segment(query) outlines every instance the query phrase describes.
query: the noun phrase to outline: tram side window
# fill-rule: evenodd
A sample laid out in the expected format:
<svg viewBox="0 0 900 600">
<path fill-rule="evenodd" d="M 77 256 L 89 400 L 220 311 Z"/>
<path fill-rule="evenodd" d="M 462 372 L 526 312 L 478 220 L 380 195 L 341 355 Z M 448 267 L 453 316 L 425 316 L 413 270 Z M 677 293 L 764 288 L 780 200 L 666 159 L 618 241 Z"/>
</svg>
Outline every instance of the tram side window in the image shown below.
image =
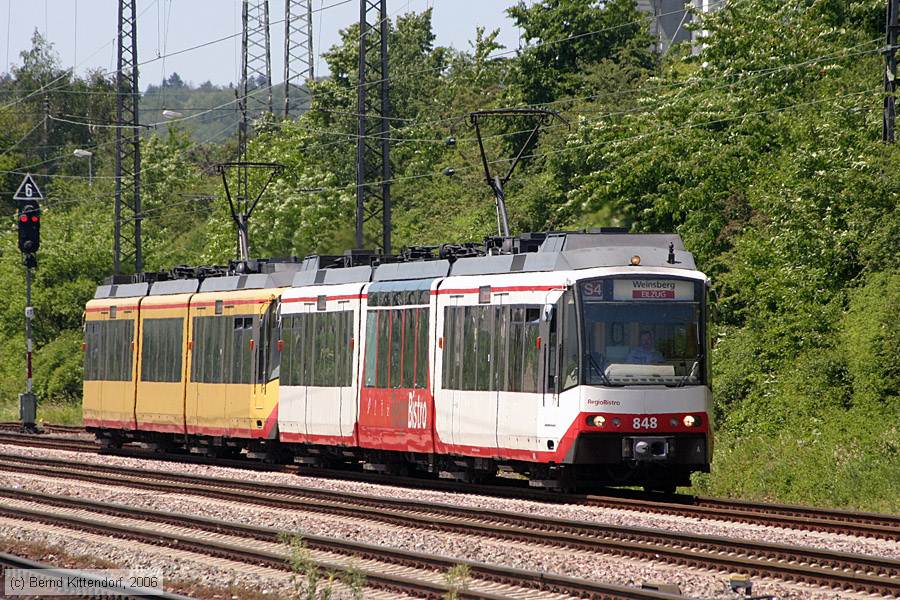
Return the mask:
<svg viewBox="0 0 900 600">
<path fill-rule="evenodd" d="M 466 390 L 474 390 L 478 389 L 476 383 L 477 349 L 477 338 L 479 314 L 478 314 L 480 307 L 467 307 L 463 312 L 463 328 L 460 351 L 462 352 L 462 374 L 461 389 Z"/>
<path fill-rule="evenodd" d="M 387 310 L 369 310 L 367 315 L 365 365 L 365 387 L 404 389 L 421 388 L 427 387 L 428 367 L 428 347 L 427 342 L 428 308 L 407 308 Z"/>
<path fill-rule="evenodd" d="M 496 341 L 494 377 L 494 389 L 501 390 L 507 390 L 509 378 L 507 368 L 509 352 L 509 348 L 516 348 L 510 344 L 509 336 L 510 326 L 509 318 L 510 310 L 509 306 L 501 307 L 495 307 L 495 326 L 494 331 L 498 333 Z"/>
<path fill-rule="evenodd" d="M 577 323 L 574 292 L 570 289 L 562 298 L 560 303 L 562 328 L 560 340 L 560 362 L 561 366 L 560 375 L 562 383 L 561 389 L 565 390 L 577 385 L 579 378 L 579 360 Z"/>
<path fill-rule="evenodd" d="M 415 309 L 417 326 L 416 331 L 416 363 L 415 388 L 427 388 L 429 371 L 428 364 L 428 356 L 429 352 L 428 339 L 428 320 L 429 310 L 426 308 Z"/>
<path fill-rule="evenodd" d="M 457 319 L 461 315 L 461 311 L 455 307 L 446 307 L 444 313 L 444 341 L 442 371 L 442 387 L 445 389 L 459 389 L 459 368 L 458 359 L 460 355 L 458 344 L 460 340 L 458 334 Z"/>
<path fill-rule="evenodd" d="M 535 393 L 541 391 L 539 380 L 539 373 L 540 351 L 537 341 L 539 337 L 540 313 L 540 308 L 525 308 L 523 356 L 522 385 L 522 392 Z"/>
<path fill-rule="evenodd" d="M 145 319 L 142 324 L 141 369 L 141 380 L 149 382 L 180 382 L 182 377 L 183 330 L 184 318 L 161 318 L 159 319 Z"/>
<path fill-rule="evenodd" d="M 522 388 L 522 373 L 524 369 L 523 362 L 524 324 L 524 319 L 525 307 L 510 307 L 509 326 L 510 333 L 509 340 L 509 348 L 507 378 L 507 387 L 505 391 L 518 392 L 524 391 Z"/>
<path fill-rule="evenodd" d="M 250 342 L 253 337 L 253 317 L 235 317 L 232 324 L 231 363 L 231 372 L 230 383 L 251 384 L 253 351 L 250 347 Z"/>
<path fill-rule="evenodd" d="M 511 306 L 481 306 L 449 307 L 445 309 L 443 366 L 444 374 L 442 380 L 444 389 L 455 389 L 484 391 L 493 390 L 536 393 L 541 390 L 539 378 L 540 349 L 537 342 L 540 330 L 540 306 L 515 305 Z M 462 361 L 462 373 L 457 369 Z"/>
<path fill-rule="evenodd" d="M 252 373 L 253 350 L 249 347 L 253 337 L 254 317 L 250 316 L 193 317 L 193 342 L 191 376 L 191 381 L 198 383 L 215 383 L 248 384 L 252 383 Z"/>
<path fill-rule="evenodd" d="M 336 314 L 337 324 L 336 336 L 337 370 L 337 384 L 343 387 L 347 387 L 352 386 L 353 346 L 353 311 L 342 311 Z"/>
<path fill-rule="evenodd" d="M 97 328 L 92 320 L 85 323 L 84 332 L 84 348 L 83 375 L 85 380 L 95 380 L 99 379 L 97 375 L 97 356 L 99 356 L 99 349 L 95 341 Z"/>
<path fill-rule="evenodd" d="M 85 330 L 86 355 L 85 360 L 85 379 L 92 380 L 119 381 L 130 381 L 132 377 L 132 344 L 134 337 L 134 322 L 130 320 L 121 321 L 90 321 L 86 323 Z"/>
<path fill-rule="evenodd" d="M 403 348 L 402 355 L 402 380 L 400 386 L 405 389 L 413 388 L 415 381 L 415 370 L 417 342 L 415 334 L 417 325 L 416 320 L 417 309 L 403 310 L 402 327 L 403 339 L 402 344 Z"/>
<path fill-rule="evenodd" d="M 281 358 L 281 383 L 286 386 L 345 387 L 352 386 L 352 311 L 296 314 L 285 316 L 282 322 L 282 337 L 284 348 Z"/>
<path fill-rule="evenodd" d="M 280 338 L 283 344 L 283 349 L 281 355 L 281 360 L 280 381 L 282 385 L 287 385 L 292 379 L 291 367 L 293 363 L 294 346 L 293 323 L 293 316 L 282 316 L 281 334 Z"/>
<path fill-rule="evenodd" d="M 401 368 L 402 354 L 402 331 L 403 311 L 395 310 L 390 310 L 390 317 L 390 383 L 389 387 L 396 389 L 401 388 L 402 378 Z"/>
<path fill-rule="evenodd" d="M 484 381 L 478 381 L 482 371 L 483 358 L 482 350 L 485 346 L 485 337 L 482 331 L 482 326 L 484 307 L 478 306 L 465 310 L 465 318 L 463 342 L 465 347 L 463 375 L 463 384 L 465 390 L 479 390 Z"/>
<path fill-rule="evenodd" d="M 207 322 L 202 318 L 198 317 L 194 317 L 192 321 L 191 333 L 192 337 L 191 370 L 190 380 L 193 382 L 202 382 L 204 379 L 204 362 L 201 351 L 200 346 L 204 337 L 205 323 Z"/>
<path fill-rule="evenodd" d="M 282 317 L 282 328 L 281 337 L 284 347 L 281 359 L 281 384 L 288 386 L 298 385 L 301 380 L 301 370 L 303 363 L 302 325 L 303 325 L 302 315 L 288 315 Z"/>
<path fill-rule="evenodd" d="M 206 330 L 207 335 L 202 344 L 202 349 L 206 366 L 206 383 L 225 383 L 223 376 L 223 368 L 222 361 L 224 356 L 225 334 L 225 319 L 221 317 L 210 317 Z"/>
<path fill-rule="evenodd" d="M 366 323 L 366 349 L 365 364 L 364 368 L 365 372 L 365 387 L 376 387 L 377 381 L 377 351 L 373 351 L 373 347 L 377 349 L 378 337 L 378 311 L 369 311 Z"/>
</svg>

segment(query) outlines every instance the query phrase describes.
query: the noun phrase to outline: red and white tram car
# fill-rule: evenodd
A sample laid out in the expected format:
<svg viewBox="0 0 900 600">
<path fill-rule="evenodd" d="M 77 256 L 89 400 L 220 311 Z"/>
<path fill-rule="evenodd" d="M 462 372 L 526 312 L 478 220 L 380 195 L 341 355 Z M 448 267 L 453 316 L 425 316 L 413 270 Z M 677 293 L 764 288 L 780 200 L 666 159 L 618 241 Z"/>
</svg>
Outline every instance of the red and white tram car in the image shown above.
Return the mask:
<svg viewBox="0 0 900 600">
<path fill-rule="evenodd" d="M 691 472 L 708 471 L 712 448 L 706 295 L 708 283 L 677 235 L 598 232 L 535 234 L 503 240 L 501 246 L 468 257 L 451 252 L 432 259 L 383 261 L 376 265 L 348 266 L 349 259 L 311 256 L 299 264 L 262 264 L 279 277 L 242 277 L 264 292 L 271 287 L 272 304 L 257 320 L 242 317 L 247 329 L 252 373 L 260 375 L 249 384 L 266 386 L 264 394 L 249 390 L 250 397 L 277 397 L 271 418 L 276 430 L 238 440 L 181 432 L 155 435 L 154 439 L 195 449 L 225 446 L 309 464 L 361 463 L 366 469 L 396 472 L 422 471 L 463 480 L 486 480 L 501 470 L 522 474 L 535 485 L 577 487 L 598 484 L 638 485 L 665 490 L 690 483 Z M 203 343 L 186 323 L 184 339 L 176 342 L 184 354 L 203 354 Z M 106 440 L 147 438 L 137 420 L 129 432 L 95 428 Z M 213 385 L 212 381 L 194 382 L 185 367 L 181 386 Z M 135 362 L 140 361 L 141 335 L 136 334 Z M 209 282 L 205 280 L 200 289 L 226 289 Z M 291 267 L 297 269 L 289 286 L 285 280 Z"/>
</svg>

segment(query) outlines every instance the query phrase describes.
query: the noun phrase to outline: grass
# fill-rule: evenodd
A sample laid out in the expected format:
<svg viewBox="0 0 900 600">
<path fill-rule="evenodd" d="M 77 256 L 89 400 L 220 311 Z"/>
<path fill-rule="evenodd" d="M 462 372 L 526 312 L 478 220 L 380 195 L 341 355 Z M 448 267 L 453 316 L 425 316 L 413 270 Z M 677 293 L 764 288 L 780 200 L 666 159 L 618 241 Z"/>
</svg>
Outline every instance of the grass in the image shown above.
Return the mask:
<svg viewBox="0 0 900 600">
<path fill-rule="evenodd" d="M 67 425 L 82 425 L 82 409 L 80 404 L 47 402 L 43 402 L 38 404 L 37 419 L 38 423 L 42 422 L 54 424 Z M 19 420 L 19 416 L 18 399 L 0 403 L 0 421 L 15 421 Z"/>
<path fill-rule="evenodd" d="M 792 421 L 778 431 L 769 433 L 724 431 L 717 437 L 712 472 L 696 477 L 693 492 L 733 498 L 900 514 L 900 427 L 896 411 L 890 406 L 880 410 L 869 408 L 865 410 L 823 411 L 815 423 Z"/>
</svg>

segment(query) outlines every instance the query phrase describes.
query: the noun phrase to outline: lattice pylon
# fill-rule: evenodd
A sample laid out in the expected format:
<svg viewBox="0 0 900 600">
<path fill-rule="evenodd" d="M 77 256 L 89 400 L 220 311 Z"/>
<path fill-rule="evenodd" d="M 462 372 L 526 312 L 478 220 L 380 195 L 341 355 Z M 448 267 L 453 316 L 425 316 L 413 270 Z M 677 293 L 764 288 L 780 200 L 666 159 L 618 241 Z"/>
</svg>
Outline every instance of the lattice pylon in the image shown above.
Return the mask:
<svg viewBox="0 0 900 600">
<path fill-rule="evenodd" d="M 242 0 L 242 47 L 241 80 L 238 95 L 238 108 L 240 115 L 238 130 L 238 162 L 245 162 L 249 161 L 248 150 L 251 121 L 265 113 L 272 114 L 273 108 L 268 0 Z M 249 203 L 249 170 L 243 167 L 238 169 L 237 178 L 236 202 L 241 212 Z"/>
<path fill-rule="evenodd" d="M 389 28 L 386 0 L 360 0 L 360 24 L 358 80 L 357 204 L 356 213 L 356 247 L 361 248 L 365 247 L 367 239 L 378 239 L 375 235 L 366 233 L 367 223 L 380 221 L 380 248 L 386 255 L 391 253 L 391 208 L 390 181 L 392 172 L 390 163 L 389 122 L 390 113 L 388 67 L 388 32 Z"/>
<path fill-rule="evenodd" d="M 141 240 L 141 185 L 140 180 L 141 164 L 139 110 L 139 96 L 137 42 L 136 0 L 118 0 L 117 100 L 116 156 L 115 165 L 116 172 L 115 193 L 114 273 L 121 273 L 125 264 L 133 260 L 135 272 L 140 272 L 143 267 Z"/>
<path fill-rule="evenodd" d="M 243 0 L 244 15 L 243 44 L 242 92 L 247 96 L 250 118 L 254 118 L 263 112 L 273 113 L 269 13 L 269 0 Z"/>
<path fill-rule="evenodd" d="M 284 59 L 284 118 L 296 115 L 309 106 L 311 99 L 309 84 L 314 78 L 312 10 L 312 0 L 285 0 L 285 36 Z"/>
</svg>

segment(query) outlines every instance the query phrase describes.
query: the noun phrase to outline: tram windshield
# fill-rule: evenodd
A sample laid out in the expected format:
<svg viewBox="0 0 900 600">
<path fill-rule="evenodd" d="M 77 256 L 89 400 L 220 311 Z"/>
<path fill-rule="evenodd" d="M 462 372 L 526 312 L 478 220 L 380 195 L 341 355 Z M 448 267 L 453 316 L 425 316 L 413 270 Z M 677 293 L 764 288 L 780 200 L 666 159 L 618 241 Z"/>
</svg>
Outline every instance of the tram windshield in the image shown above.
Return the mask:
<svg viewBox="0 0 900 600">
<path fill-rule="evenodd" d="M 703 346 L 701 334 L 701 308 L 702 286 L 692 281 L 672 279 L 603 279 L 584 282 L 580 285 L 585 339 L 584 373 L 588 385 L 667 385 L 672 386 L 697 385 L 703 383 Z"/>
</svg>

